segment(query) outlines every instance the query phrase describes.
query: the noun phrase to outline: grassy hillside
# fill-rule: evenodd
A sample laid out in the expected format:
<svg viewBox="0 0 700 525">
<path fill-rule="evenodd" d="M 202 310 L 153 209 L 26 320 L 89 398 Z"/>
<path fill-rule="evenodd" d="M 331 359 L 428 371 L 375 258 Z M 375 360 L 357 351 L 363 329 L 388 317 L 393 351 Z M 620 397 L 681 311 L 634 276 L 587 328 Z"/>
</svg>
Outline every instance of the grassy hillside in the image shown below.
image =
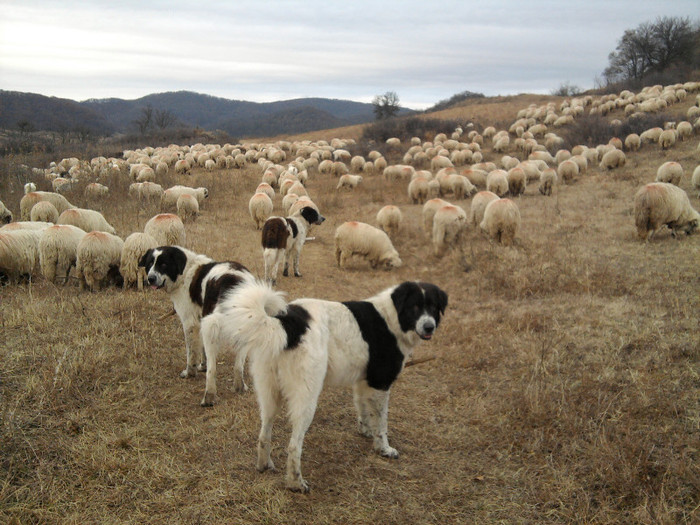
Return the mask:
<svg viewBox="0 0 700 525">
<path fill-rule="evenodd" d="M 351 391 L 325 390 L 304 445 L 303 469 L 312 491 L 308 496 L 290 493 L 282 488 L 289 426 L 281 416 L 273 433 L 273 458 L 281 471 L 259 475 L 254 468 L 259 421 L 254 393 L 236 394 L 231 390 L 233 356 L 220 357 L 218 405 L 201 409 L 204 375 L 186 381 L 177 377 L 185 362 L 181 327 L 164 292 L 109 289 L 80 293 L 75 280 L 62 288 L 37 277 L 32 284 L 5 286 L 0 292 L 0 397 L 0 520 L 9 523 L 415 523 L 608 523 L 689 524 L 700 521 L 700 379 L 700 322 L 700 233 L 676 241 L 666 230 L 646 245 L 637 239 L 632 214 L 632 196 L 641 185 L 654 180 L 658 166 L 671 159 L 681 163 L 686 173 L 680 184 L 697 210 L 700 203 L 689 176 L 698 164 L 698 134 L 664 152 L 655 143 L 627 153 L 627 165 L 611 172 L 592 166 L 572 182 L 558 185 L 550 198 L 540 194 L 534 181 L 516 201 L 523 218 L 515 247 L 498 246 L 470 227 L 460 247 L 441 258 L 434 257 L 430 236 L 423 230 L 420 205 L 409 203 L 405 182 L 387 182 L 381 175 L 367 176 L 355 191 L 336 191 L 336 178 L 312 172 L 306 189 L 328 220 L 314 230 L 301 255 L 302 278 L 279 278 L 278 287 L 292 298 L 311 296 L 334 300 L 362 299 L 405 280 L 429 280 L 449 292 L 449 307 L 434 339 L 419 346 L 414 357 L 436 359 L 404 370 L 391 392 L 389 437 L 402 456 L 394 462 L 374 455 L 370 442 L 357 433 Z M 215 258 L 239 260 L 259 276 L 263 270 L 260 238 L 246 207 L 262 175 L 257 164 L 242 169 L 196 170 L 190 175 L 167 174 L 158 183 L 208 187 L 210 195 L 197 221 L 187 225 L 187 247 Z M 335 267 L 332 232 L 347 219 L 375 223 L 376 212 L 388 202 L 400 206 L 404 219 L 394 243 L 405 264 L 393 272 L 374 271 L 359 258 L 346 270 Z M 525 96 L 482 100 L 429 116 L 508 126 L 529 103 L 544 104 L 551 97 Z M 127 194 L 128 179 L 110 180 L 111 198 L 101 209 L 122 237 L 141 228 L 156 210 L 140 208 Z M 284 138 L 304 139 L 359 138 L 363 130 L 358 126 Z M 23 179 L 13 177 L 1 195 L 4 203 L 17 214 Z M 691 97 L 667 110 L 679 121 L 691 103 Z M 500 161 L 487 139 L 483 147 L 484 161 Z M 68 199 L 85 206 L 80 186 Z M 400 163 L 405 144 L 388 159 Z M 45 179 L 35 178 L 41 190 L 51 187 Z M 453 201 L 469 212 L 470 200 Z M 280 195 L 276 196 L 275 213 L 282 214 Z M 620 109 L 604 118 L 624 118 Z"/>
</svg>

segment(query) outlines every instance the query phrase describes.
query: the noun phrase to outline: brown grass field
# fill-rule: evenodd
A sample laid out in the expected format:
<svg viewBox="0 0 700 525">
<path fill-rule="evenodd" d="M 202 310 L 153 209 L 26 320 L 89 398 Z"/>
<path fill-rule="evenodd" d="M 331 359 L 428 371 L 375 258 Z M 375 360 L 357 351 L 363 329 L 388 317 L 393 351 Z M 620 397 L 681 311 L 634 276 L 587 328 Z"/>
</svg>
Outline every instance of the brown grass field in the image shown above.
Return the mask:
<svg viewBox="0 0 700 525">
<path fill-rule="evenodd" d="M 381 176 L 367 177 L 355 191 L 336 192 L 334 178 L 313 174 L 307 190 L 328 220 L 315 228 L 301 255 L 302 279 L 280 277 L 277 284 L 291 299 L 306 296 L 336 300 L 363 299 L 404 280 L 429 280 L 449 292 L 449 306 L 434 340 L 421 343 L 413 357 L 436 359 L 404 370 L 392 390 L 389 417 L 390 440 L 402 455 L 395 461 L 373 454 L 371 442 L 358 434 L 350 390 L 325 390 L 305 442 L 302 465 L 312 493 L 302 495 L 285 491 L 283 482 L 289 426 L 282 416 L 273 433 L 273 456 L 279 471 L 260 475 L 254 468 L 259 419 L 254 393 L 236 394 L 231 389 L 233 356 L 221 356 L 219 402 L 212 408 L 200 408 L 205 375 L 184 381 L 177 376 L 184 364 L 184 337 L 177 317 L 160 318 L 172 308 L 165 292 L 112 289 L 81 293 L 75 281 L 58 288 L 39 276 L 31 283 L 0 288 L 0 522 L 18 524 L 154 523 L 309 524 L 615 523 L 688 524 L 700 522 L 700 234 L 676 240 L 664 231 L 646 245 L 636 238 L 631 203 L 637 187 L 654 179 L 657 167 L 667 160 L 679 160 L 686 172 L 681 184 L 698 210 L 700 202 L 690 187 L 690 174 L 700 161 L 697 135 L 668 151 L 651 144 L 629 155 L 626 167 L 608 173 L 593 167 L 571 184 L 557 186 L 551 198 L 540 195 L 534 182 L 517 201 L 524 221 L 514 248 L 495 244 L 471 230 L 460 249 L 438 260 L 421 225 L 421 206 L 409 204 L 405 183 L 387 183 Z M 248 201 L 260 179 L 259 167 L 241 170 L 197 171 L 191 176 L 168 176 L 159 183 L 207 186 L 211 194 L 197 222 L 187 225 L 187 247 L 219 259 L 239 260 L 260 276 L 263 270 L 259 236 L 248 213 Z M 345 270 L 337 269 L 333 253 L 333 230 L 346 219 L 374 223 L 377 210 L 387 202 L 399 205 L 405 217 L 394 243 L 405 264 L 393 272 L 373 271 L 361 259 Z M 124 181 L 112 184 L 112 199 L 102 211 L 122 237 L 141 229 L 151 215 L 128 198 Z M 516 112 L 537 97 L 509 98 L 482 110 L 496 121 L 514 120 Z M 12 186 L 1 199 L 18 215 L 21 187 Z M 315 134 L 319 138 L 350 137 L 357 128 Z M 466 118 L 470 110 L 458 107 L 448 118 Z M 485 160 L 499 159 L 486 140 Z M 69 200 L 84 205 L 80 191 Z M 691 100 L 671 110 L 685 112 Z M 469 200 L 457 202 L 469 211 Z"/>
</svg>

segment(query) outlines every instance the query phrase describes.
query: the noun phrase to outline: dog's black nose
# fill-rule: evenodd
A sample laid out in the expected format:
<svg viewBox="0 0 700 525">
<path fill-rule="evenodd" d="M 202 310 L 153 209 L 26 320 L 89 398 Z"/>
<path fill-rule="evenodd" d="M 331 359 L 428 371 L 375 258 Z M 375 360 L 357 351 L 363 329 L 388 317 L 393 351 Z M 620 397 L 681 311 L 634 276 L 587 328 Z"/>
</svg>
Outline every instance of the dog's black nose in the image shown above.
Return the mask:
<svg viewBox="0 0 700 525">
<path fill-rule="evenodd" d="M 151 285 L 155 284 L 156 280 L 156 276 L 154 275 L 149 275 L 147 279 L 149 285 Z"/>
</svg>

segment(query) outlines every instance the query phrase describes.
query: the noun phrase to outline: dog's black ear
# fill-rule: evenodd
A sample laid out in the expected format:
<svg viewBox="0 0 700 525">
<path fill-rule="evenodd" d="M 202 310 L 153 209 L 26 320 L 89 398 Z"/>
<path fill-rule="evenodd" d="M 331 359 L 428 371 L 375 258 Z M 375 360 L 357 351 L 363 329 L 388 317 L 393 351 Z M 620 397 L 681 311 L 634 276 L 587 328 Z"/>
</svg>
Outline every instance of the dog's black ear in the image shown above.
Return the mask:
<svg viewBox="0 0 700 525">
<path fill-rule="evenodd" d="M 300 213 L 305 220 L 310 224 L 319 224 L 325 220 L 315 209 L 309 206 L 304 206 L 300 211 Z"/>
<path fill-rule="evenodd" d="M 439 306 L 441 314 L 444 314 L 446 308 L 448 304 L 448 294 L 440 288 L 436 287 L 437 288 L 439 301 Z"/>
<path fill-rule="evenodd" d="M 150 263 L 152 256 L 153 249 L 148 249 L 142 256 L 139 260 L 138 265 L 138 267 L 142 267 L 147 268 Z"/>
<path fill-rule="evenodd" d="M 427 298 L 438 307 L 441 314 L 444 314 L 446 308 L 448 304 L 448 297 L 447 293 L 437 286 L 431 283 L 420 282 L 420 285 L 423 289 Z"/>
</svg>

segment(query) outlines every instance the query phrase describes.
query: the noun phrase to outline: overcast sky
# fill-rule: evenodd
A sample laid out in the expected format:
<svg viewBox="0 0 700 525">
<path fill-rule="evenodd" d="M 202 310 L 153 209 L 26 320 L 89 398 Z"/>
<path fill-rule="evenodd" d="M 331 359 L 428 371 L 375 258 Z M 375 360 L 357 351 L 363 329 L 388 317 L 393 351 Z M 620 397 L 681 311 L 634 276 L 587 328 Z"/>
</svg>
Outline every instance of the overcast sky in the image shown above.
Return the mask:
<svg viewBox="0 0 700 525">
<path fill-rule="evenodd" d="M 700 16 L 699 0 L 482 1 L 285 0 L 211 1 L 96 0 L 92 1 L 0 0 L 0 89 L 28 92 L 79 100 L 114 97 L 132 100 L 153 93 L 186 90 L 232 99 L 264 102 L 305 97 L 334 98 L 370 102 L 375 95 L 394 90 L 403 106 L 420 110 L 465 90 L 492 95 L 551 92 L 565 82 L 591 89 L 624 31 L 661 16 L 687 16 L 696 21 Z"/>
</svg>

